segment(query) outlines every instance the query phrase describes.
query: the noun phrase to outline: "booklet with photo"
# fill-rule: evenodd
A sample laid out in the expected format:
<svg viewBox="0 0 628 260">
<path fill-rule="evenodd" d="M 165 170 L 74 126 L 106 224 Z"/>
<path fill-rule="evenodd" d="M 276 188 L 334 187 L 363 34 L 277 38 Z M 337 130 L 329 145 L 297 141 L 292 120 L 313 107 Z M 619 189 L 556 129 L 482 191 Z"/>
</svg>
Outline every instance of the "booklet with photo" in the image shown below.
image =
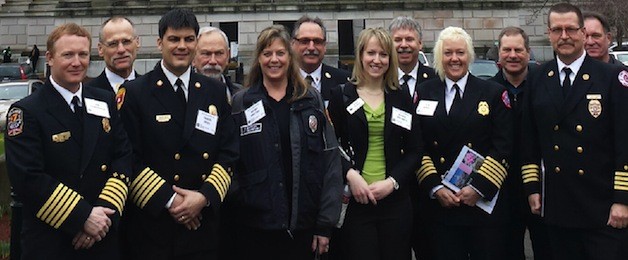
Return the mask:
<svg viewBox="0 0 628 260">
<path fill-rule="evenodd" d="M 445 175 L 442 181 L 443 185 L 455 192 L 457 192 L 464 187 L 468 185 L 472 181 L 471 174 L 480 168 L 484 160 L 483 156 L 467 146 L 463 146 L 453 165 Z M 491 214 L 495 206 L 499 193 L 499 191 L 491 201 L 480 199 L 476 204 L 479 208 L 490 214 Z"/>
</svg>

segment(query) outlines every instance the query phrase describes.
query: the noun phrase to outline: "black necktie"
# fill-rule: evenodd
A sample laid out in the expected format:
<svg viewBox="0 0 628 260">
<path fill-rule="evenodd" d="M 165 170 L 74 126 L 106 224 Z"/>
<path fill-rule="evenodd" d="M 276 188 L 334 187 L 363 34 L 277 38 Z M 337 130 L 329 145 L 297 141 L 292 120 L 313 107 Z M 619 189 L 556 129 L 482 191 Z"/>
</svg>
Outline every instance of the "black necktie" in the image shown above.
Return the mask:
<svg viewBox="0 0 628 260">
<path fill-rule="evenodd" d="M 178 98 L 182 103 L 182 104 L 186 105 L 187 102 L 186 101 L 185 94 L 183 88 L 183 83 L 181 79 L 179 77 L 175 83 L 176 88 L 177 86 L 176 93 L 176 94 Z"/>
<path fill-rule="evenodd" d="M 83 121 L 83 108 L 80 103 L 80 100 L 78 96 L 74 96 L 72 99 L 71 103 L 73 104 L 74 109 L 74 113 L 77 119 L 82 123 Z"/>
<path fill-rule="evenodd" d="M 409 88 L 409 84 L 408 84 L 410 79 L 412 78 L 409 74 L 405 74 L 402 76 L 402 80 L 404 81 L 402 85 L 401 86 L 402 89 L 408 90 Z"/>
<path fill-rule="evenodd" d="M 571 88 L 571 82 L 570 77 L 569 77 L 572 72 L 572 71 L 570 68 L 566 67 L 562 69 L 565 73 L 565 77 L 563 81 L 562 86 L 563 97 L 566 97 Z"/>
<path fill-rule="evenodd" d="M 460 90 L 459 86 L 456 84 L 454 84 L 453 87 L 455 90 L 455 95 L 449 111 L 449 115 L 451 115 L 454 111 L 460 104 L 461 103 Z"/>
<path fill-rule="evenodd" d="M 311 75 L 307 75 L 305 78 L 305 79 L 309 86 L 310 86 L 314 87 L 312 83 L 314 82 L 313 77 Z"/>
</svg>

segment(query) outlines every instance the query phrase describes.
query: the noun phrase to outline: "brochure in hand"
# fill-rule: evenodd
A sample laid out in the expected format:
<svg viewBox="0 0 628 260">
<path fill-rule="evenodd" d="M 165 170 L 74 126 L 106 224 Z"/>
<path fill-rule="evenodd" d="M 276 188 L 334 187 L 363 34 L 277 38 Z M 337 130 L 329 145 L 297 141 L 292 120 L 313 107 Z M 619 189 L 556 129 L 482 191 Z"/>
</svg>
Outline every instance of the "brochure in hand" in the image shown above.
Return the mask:
<svg viewBox="0 0 628 260">
<path fill-rule="evenodd" d="M 472 182 L 471 174 L 480 168 L 484 160 L 483 156 L 467 146 L 463 146 L 453 165 L 445 175 L 442 181 L 443 185 L 455 192 L 459 192 L 458 191 Z M 498 192 L 491 201 L 481 199 L 475 204 L 481 209 L 490 214 L 491 214 L 498 198 L 499 192 Z"/>
</svg>

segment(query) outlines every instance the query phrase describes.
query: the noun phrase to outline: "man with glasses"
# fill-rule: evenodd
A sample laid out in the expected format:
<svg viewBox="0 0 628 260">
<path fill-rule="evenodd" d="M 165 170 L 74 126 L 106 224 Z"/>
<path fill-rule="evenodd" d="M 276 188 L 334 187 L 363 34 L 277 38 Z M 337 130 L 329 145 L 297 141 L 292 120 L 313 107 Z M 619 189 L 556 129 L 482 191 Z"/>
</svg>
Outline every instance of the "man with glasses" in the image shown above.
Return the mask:
<svg viewBox="0 0 628 260">
<path fill-rule="evenodd" d="M 548 33 L 551 44 L 556 54 L 556 59 L 542 65 L 533 80 L 524 104 L 522 138 L 522 178 L 532 213 L 543 215 L 547 226 L 549 239 L 554 259 L 627 259 L 619 251 L 626 246 L 628 218 L 628 132 L 628 71 L 620 67 L 601 62 L 586 55 L 584 48 L 586 36 L 583 17 L 579 8 L 567 3 L 559 3 L 550 8 L 548 16 Z"/>
<path fill-rule="evenodd" d="M 320 91 L 326 106 L 330 96 L 330 89 L 348 81 L 351 73 L 324 64 L 323 61 L 326 51 L 326 29 L 320 18 L 312 18 L 306 15 L 300 18 L 295 24 L 293 33 L 292 48 L 294 52 L 298 55 L 301 69 L 301 74 L 306 81 L 319 91 Z"/>
<path fill-rule="evenodd" d="M 133 65 L 137 55 L 137 51 L 140 45 L 139 38 L 136 33 L 133 24 L 128 18 L 120 16 L 115 16 L 106 20 L 102 25 L 99 35 L 98 50 L 99 56 L 103 58 L 106 66 L 103 72 L 96 78 L 88 82 L 87 86 L 100 88 L 117 94 L 120 85 L 126 81 L 135 79 L 138 75 L 133 69 Z"/>
<path fill-rule="evenodd" d="M 586 38 L 584 47 L 588 55 L 593 58 L 608 63 L 623 66 L 625 65 L 614 58 L 614 56 L 609 54 L 609 47 L 612 41 L 612 37 L 609 23 L 603 15 L 595 12 L 583 12 L 584 21 L 584 25 L 586 29 Z"/>
</svg>

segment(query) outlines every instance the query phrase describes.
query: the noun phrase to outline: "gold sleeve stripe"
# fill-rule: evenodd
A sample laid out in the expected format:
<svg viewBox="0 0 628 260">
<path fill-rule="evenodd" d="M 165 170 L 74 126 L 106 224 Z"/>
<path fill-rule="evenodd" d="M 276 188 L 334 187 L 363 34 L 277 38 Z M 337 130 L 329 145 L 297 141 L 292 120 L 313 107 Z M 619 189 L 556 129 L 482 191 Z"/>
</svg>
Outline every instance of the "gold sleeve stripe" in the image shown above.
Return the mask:
<svg viewBox="0 0 628 260">
<path fill-rule="evenodd" d="M 614 186 L 614 189 L 617 190 L 624 191 L 628 191 L 628 186 L 616 186 L 618 185 Z"/>
<path fill-rule="evenodd" d="M 615 186 L 624 186 L 628 187 L 628 182 L 623 181 L 615 180 Z"/>
<path fill-rule="evenodd" d="M 104 189 L 113 190 L 114 190 L 120 193 L 120 197 L 122 198 L 126 198 L 128 191 L 126 184 L 122 181 L 118 179 L 114 178 L 110 178 L 106 184 Z"/>
<path fill-rule="evenodd" d="M 534 169 L 534 170 L 539 171 L 540 167 L 538 165 L 534 164 L 530 164 L 526 165 L 523 165 L 522 167 L 522 171 Z"/>
<path fill-rule="evenodd" d="M 118 200 L 119 198 L 117 197 L 109 191 L 104 191 L 99 195 L 99 199 L 101 199 L 110 203 L 116 207 L 117 211 L 121 214 L 123 210 L 124 205 L 124 201 L 120 201 Z"/>
<path fill-rule="evenodd" d="M 139 206 L 139 207 L 143 209 L 148 202 L 149 199 L 152 198 L 152 197 L 163 184 L 165 184 L 165 180 L 164 180 L 160 178 L 158 182 L 148 194 L 140 201 Z"/>
<path fill-rule="evenodd" d="M 150 187 L 151 187 L 156 184 L 157 184 L 160 178 L 156 174 L 146 175 L 143 181 L 138 183 L 138 187 L 139 187 L 136 193 L 131 195 L 135 196 L 133 198 L 133 199 L 136 203 L 142 200 L 146 195 L 146 194 L 150 192 Z"/>
<path fill-rule="evenodd" d="M 131 184 L 131 193 L 133 197 L 137 192 L 137 191 L 143 184 L 146 180 L 146 175 L 147 175 L 151 172 L 150 168 L 147 167 L 135 178 Z"/>
<path fill-rule="evenodd" d="M 491 157 L 487 157 L 485 161 L 488 165 L 491 168 L 502 177 L 502 180 L 506 178 L 507 174 L 506 168 L 500 163 L 495 160 Z"/>
<path fill-rule="evenodd" d="M 526 173 L 528 174 L 523 174 L 522 177 L 523 181 L 524 180 L 531 178 L 534 178 L 538 179 L 539 178 L 538 174 L 534 173 Z"/>
<path fill-rule="evenodd" d="M 221 201 L 223 201 L 225 197 L 231 183 L 231 178 L 225 170 L 220 164 L 214 164 L 210 175 L 204 180 L 207 182 L 214 186 L 214 187 L 219 194 Z"/>
<path fill-rule="evenodd" d="M 526 183 L 537 181 L 536 182 L 540 181 L 539 180 L 539 178 L 537 177 L 529 177 L 531 178 L 527 178 L 523 180 L 524 185 Z"/>
<path fill-rule="evenodd" d="M 627 177 L 628 177 L 628 172 L 626 172 L 616 171 L 615 174 L 616 176 Z"/>
<path fill-rule="evenodd" d="M 219 183 L 222 189 L 226 191 L 228 189 L 230 181 L 230 178 L 229 180 L 225 179 L 225 176 L 221 176 L 220 174 L 214 174 L 214 172 L 212 172 L 212 174 L 208 177 L 214 177 Z M 227 178 L 229 178 L 228 175 Z"/>
<path fill-rule="evenodd" d="M 432 174 L 436 174 L 437 172 L 435 166 L 431 165 L 427 165 L 423 167 L 422 166 L 421 171 L 417 176 L 418 182 L 421 183 L 427 177 Z"/>
<path fill-rule="evenodd" d="M 223 201 L 225 196 L 225 192 L 222 187 L 219 183 L 215 176 L 210 176 L 207 181 L 208 182 L 213 185 L 216 190 L 218 193 L 221 199 L 221 201 Z"/>
<path fill-rule="evenodd" d="M 79 194 L 63 184 L 58 184 L 54 191 L 52 193 L 36 214 L 36 217 L 55 228 L 58 228 L 67 218 L 78 202 L 82 198 Z"/>
<path fill-rule="evenodd" d="M 522 170 L 522 174 L 530 174 L 539 175 L 539 173 L 538 169 L 524 169 L 526 170 Z"/>
<path fill-rule="evenodd" d="M 615 176 L 615 180 L 618 181 L 627 181 L 628 183 L 628 177 Z"/>
<path fill-rule="evenodd" d="M 494 173 L 490 167 L 485 163 L 484 162 L 478 171 L 478 173 L 479 173 L 483 176 L 488 179 L 495 184 L 498 188 L 502 186 L 503 180 L 504 179 L 500 178 L 499 174 Z"/>
</svg>

